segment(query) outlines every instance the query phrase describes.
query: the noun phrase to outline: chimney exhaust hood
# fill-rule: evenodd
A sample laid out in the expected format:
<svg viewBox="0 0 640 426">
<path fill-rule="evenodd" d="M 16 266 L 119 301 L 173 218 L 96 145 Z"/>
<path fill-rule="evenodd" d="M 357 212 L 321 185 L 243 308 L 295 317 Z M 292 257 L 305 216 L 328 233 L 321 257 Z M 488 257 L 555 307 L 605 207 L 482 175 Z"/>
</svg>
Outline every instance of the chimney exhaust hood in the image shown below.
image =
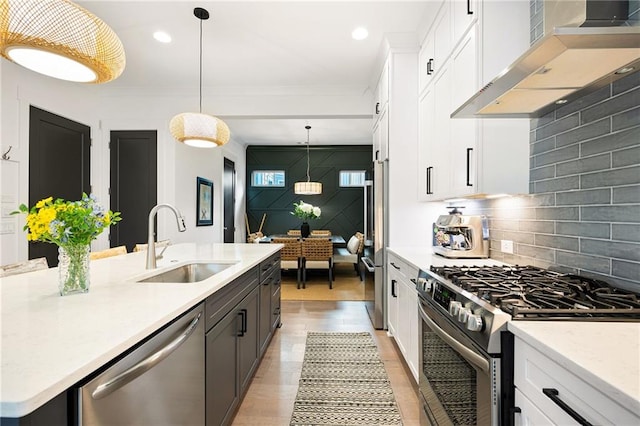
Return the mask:
<svg viewBox="0 0 640 426">
<path fill-rule="evenodd" d="M 601 24 L 583 20 L 583 27 L 557 27 L 548 29 L 545 35 L 497 77 L 451 114 L 451 118 L 536 118 L 545 115 L 559 105 L 570 102 L 629 74 L 640 70 L 640 27 L 626 26 L 586 26 Z M 549 3 L 558 7 L 562 2 L 546 1 L 545 6 Z"/>
</svg>

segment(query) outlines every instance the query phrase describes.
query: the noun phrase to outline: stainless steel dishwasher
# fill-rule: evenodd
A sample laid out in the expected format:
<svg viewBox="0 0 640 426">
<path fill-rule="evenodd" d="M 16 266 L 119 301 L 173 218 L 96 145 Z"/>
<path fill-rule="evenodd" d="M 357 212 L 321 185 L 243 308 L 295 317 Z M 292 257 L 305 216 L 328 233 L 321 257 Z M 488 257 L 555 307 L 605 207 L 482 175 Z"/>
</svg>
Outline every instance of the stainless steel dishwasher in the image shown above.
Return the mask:
<svg viewBox="0 0 640 426">
<path fill-rule="evenodd" d="M 78 390 L 79 424 L 83 426 L 134 425 L 194 425 L 201 426 L 205 424 L 205 356 L 204 333 L 204 305 L 201 304 L 162 329 L 145 342 L 87 383 Z"/>
</svg>

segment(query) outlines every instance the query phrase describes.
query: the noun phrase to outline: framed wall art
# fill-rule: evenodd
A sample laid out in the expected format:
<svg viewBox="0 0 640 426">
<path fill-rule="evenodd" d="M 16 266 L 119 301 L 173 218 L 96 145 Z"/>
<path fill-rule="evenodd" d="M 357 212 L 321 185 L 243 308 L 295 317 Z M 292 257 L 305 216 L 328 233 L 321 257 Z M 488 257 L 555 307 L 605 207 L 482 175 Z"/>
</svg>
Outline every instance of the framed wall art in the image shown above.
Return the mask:
<svg viewBox="0 0 640 426">
<path fill-rule="evenodd" d="M 196 209 L 197 215 L 196 222 L 196 226 L 213 226 L 213 182 L 197 176 L 197 204 Z"/>
</svg>

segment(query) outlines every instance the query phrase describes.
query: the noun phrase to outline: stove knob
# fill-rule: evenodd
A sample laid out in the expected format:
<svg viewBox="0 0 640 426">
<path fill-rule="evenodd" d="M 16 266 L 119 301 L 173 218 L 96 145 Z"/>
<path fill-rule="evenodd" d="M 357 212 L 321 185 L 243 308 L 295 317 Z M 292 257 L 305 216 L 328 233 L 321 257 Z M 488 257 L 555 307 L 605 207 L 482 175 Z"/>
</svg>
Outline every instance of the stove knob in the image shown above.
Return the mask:
<svg viewBox="0 0 640 426">
<path fill-rule="evenodd" d="M 422 291 L 426 293 L 430 293 L 432 288 L 432 284 L 431 281 L 424 278 L 419 278 L 418 281 L 418 286 Z"/>
<path fill-rule="evenodd" d="M 481 316 L 475 314 L 471 314 L 470 316 L 469 314 L 466 324 L 466 328 L 471 331 L 478 332 L 483 330 L 484 326 L 483 320 Z"/>
<path fill-rule="evenodd" d="M 468 318 L 470 314 L 471 313 L 469 308 L 461 308 L 458 313 L 458 321 L 462 323 L 466 323 Z"/>
<path fill-rule="evenodd" d="M 449 314 L 454 317 L 457 317 L 460 309 L 462 305 L 461 306 L 461 302 L 455 301 L 450 301 L 449 308 Z"/>
</svg>

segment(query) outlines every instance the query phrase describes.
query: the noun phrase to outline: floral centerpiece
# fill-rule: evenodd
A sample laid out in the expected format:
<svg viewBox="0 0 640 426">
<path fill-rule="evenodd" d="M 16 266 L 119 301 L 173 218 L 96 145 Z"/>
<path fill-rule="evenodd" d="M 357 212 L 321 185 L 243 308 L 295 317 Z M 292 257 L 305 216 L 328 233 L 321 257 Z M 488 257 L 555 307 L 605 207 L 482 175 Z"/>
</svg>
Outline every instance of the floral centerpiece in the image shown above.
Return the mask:
<svg viewBox="0 0 640 426">
<path fill-rule="evenodd" d="M 67 201 L 50 197 L 40 200 L 30 210 L 25 204 L 19 205 L 19 210 L 12 213 L 27 213 L 26 224 L 23 229 L 28 232 L 26 237 L 30 241 L 38 241 L 56 244 L 59 248 L 59 289 L 61 295 L 79 292 L 87 292 L 89 288 L 89 261 L 90 243 L 106 228 L 121 220 L 120 213 L 106 210 L 98 204 L 95 196 L 83 193 L 82 199 L 78 201 Z"/>
<path fill-rule="evenodd" d="M 291 214 L 302 219 L 303 221 L 301 228 L 301 236 L 304 238 L 308 237 L 310 233 L 310 229 L 307 220 L 310 219 L 318 219 L 321 215 L 321 209 L 318 207 L 301 201 L 298 203 L 294 203 L 294 209 Z"/>
</svg>

